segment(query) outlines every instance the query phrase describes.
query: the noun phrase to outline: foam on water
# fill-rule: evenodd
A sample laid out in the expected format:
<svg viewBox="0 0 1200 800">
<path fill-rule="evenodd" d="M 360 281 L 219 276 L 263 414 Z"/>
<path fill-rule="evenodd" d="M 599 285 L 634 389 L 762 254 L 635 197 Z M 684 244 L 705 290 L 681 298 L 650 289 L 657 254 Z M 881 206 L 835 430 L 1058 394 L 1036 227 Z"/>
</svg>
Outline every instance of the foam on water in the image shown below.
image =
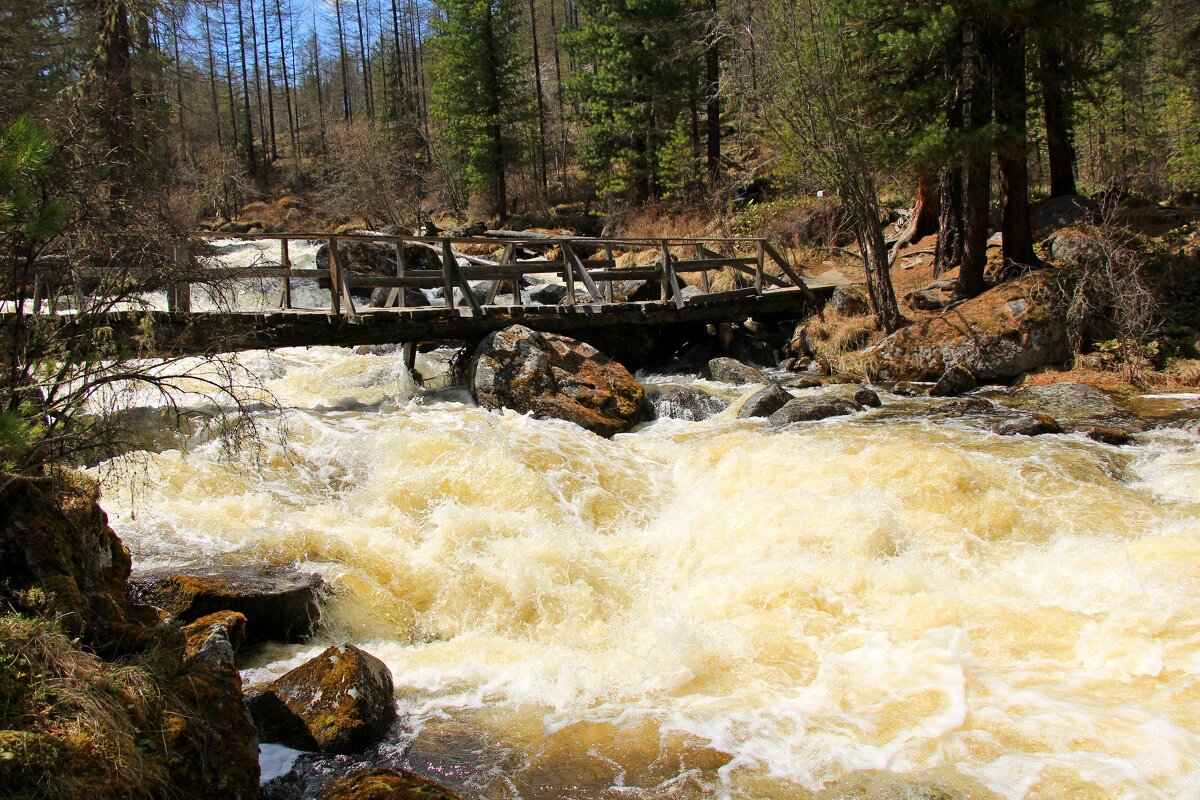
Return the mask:
<svg viewBox="0 0 1200 800">
<path fill-rule="evenodd" d="M 449 394 L 423 399 L 397 356 L 356 356 L 344 350 L 316 348 L 244 357 L 287 408 L 288 446 L 266 438 L 258 451 L 230 464 L 215 443 L 151 456 L 152 486 L 136 500 L 118 483 L 106 487 L 105 507 L 137 557 L 175 563 L 214 559 L 307 565 L 336 586 L 320 640 L 306 647 L 267 649 L 246 672 L 248 682 L 280 674 L 331 642 L 354 641 L 385 660 L 394 673 L 398 706 L 417 750 L 465 735 L 512 756 L 478 768 L 473 790 L 494 797 L 604 796 L 797 797 L 880 771 L 891 780 L 930 780 L 975 797 L 1180 797 L 1200 795 L 1200 498 L 1195 481 L 1200 453 L 1194 433 L 1164 429 L 1120 450 L 1075 437 L 1008 437 L 926 420 L 841 419 L 776 431 L 724 414 L 702 423 L 657 422 L 609 441 L 565 423 L 483 411 Z"/>
</svg>

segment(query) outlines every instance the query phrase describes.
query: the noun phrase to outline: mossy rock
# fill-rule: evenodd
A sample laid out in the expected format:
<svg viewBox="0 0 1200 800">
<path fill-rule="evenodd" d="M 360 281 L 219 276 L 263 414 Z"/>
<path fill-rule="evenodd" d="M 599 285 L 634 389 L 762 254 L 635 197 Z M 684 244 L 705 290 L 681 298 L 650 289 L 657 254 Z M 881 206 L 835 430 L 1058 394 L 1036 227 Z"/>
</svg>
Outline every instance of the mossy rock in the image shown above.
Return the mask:
<svg viewBox="0 0 1200 800">
<path fill-rule="evenodd" d="M 316 657 L 282 676 L 248 699 L 248 705 L 263 741 L 277 742 L 298 749 L 337 753 L 351 753 L 361 750 L 382 738 L 396 716 L 391 672 L 379 659 L 351 644 L 329 648 Z"/>
<path fill-rule="evenodd" d="M 438 785 L 421 777 L 408 772 L 389 769 L 382 769 L 359 773 L 332 783 L 323 794 L 323 800 L 459 800 L 458 796 Z"/>
</svg>

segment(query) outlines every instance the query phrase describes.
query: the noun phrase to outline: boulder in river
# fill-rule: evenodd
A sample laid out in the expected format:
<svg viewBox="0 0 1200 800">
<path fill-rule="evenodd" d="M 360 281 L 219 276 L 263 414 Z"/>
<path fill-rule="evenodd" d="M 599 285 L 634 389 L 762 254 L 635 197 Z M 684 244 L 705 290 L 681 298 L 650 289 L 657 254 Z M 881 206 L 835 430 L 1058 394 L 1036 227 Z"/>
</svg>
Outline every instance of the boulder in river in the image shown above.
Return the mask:
<svg viewBox="0 0 1200 800">
<path fill-rule="evenodd" d="M 545 305 L 557 305 L 564 301 L 567 295 L 567 289 L 565 285 L 554 283 L 546 283 L 529 293 L 528 300 Z"/>
<path fill-rule="evenodd" d="M 296 749 L 338 753 L 354 753 L 378 741 L 386 733 L 396 716 L 392 675 L 384 663 L 374 656 L 352 645 L 329 647 L 317 656 L 249 695 L 247 705 L 263 740 L 280 743 Z"/>
<path fill-rule="evenodd" d="M 726 357 L 719 357 L 709 361 L 704 371 L 704 377 L 711 380 L 737 385 L 760 383 L 765 383 L 766 379 L 762 371 L 732 358 Z"/>
<path fill-rule="evenodd" d="M 312 634 L 320 619 L 320 603 L 326 590 L 324 582 L 318 575 L 280 568 L 227 567 L 185 571 L 169 570 L 149 571 L 130 577 L 129 586 L 130 597 L 162 609 L 185 623 L 222 610 L 237 611 L 246 617 L 245 643 L 251 645 L 266 641 L 300 642 Z"/>
<path fill-rule="evenodd" d="M 426 779 L 406 771 L 391 769 L 377 769 L 361 772 L 332 782 L 324 791 L 321 800 L 459 800 L 458 796 L 446 789 Z"/>
<path fill-rule="evenodd" d="M 1121 428 L 1109 426 L 1096 426 L 1086 431 L 1086 436 L 1091 439 L 1098 442 L 1116 446 L 1122 446 L 1131 442 L 1133 434 L 1131 431 Z"/>
<path fill-rule="evenodd" d="M 879 379 L 887 381 L 936 381 L 951 365 L 960 365 L 970 371 L 979 383 L 1008 381 L 1036 368 L 1065 361 L 1071 355 L 1063 308 L 1053 298 L 1057 292 L 1050 284 L 1054 277 L 1044 272 L 1037 272 L 1023 278 L 1000 285 L 936 317 L 916 322 L 891 335 L 867 351 L 874 363 Z"/>
<path fill-rule="evenodd" d="M 995 408 L 994 404 L 987 399 L 975 397 L 953 399 L 940 405 L 933 409 L 933 413 L 955 416 L 961 416 L 970 414 L 987 413 Z"/>
<path fill-rule="evenodd" d="M 777 411 L 769 416 L 769 424 L 775 428 L 799 422 L 821 420 L 829 417 L 850 415 L 863 409 L 851 400 L 839 397 L 827 397 L 800 398 L 791 400 Z"/>
<path fill-rule="evenodd" d="M 1030 414 L 1003 421 L 993 429 L 997 434 L 1009 436 L 1013 435 L 1034 436 L 1062 433 L 1062 428 L 1054 418 L 1043 414 Z"/>
<path fill-rule="evenodd" d="M 727 403 L 714 395 L 691 387 L 673 386 L 671 387 L 652 387 L 647 390 L 647 398 L 654 409 L 657 416 L 688 421 L 702 421 L 719 413 L 727 408 Z"/>
<path fill-rule="evenodd" d="M 828 307 L 840 315 L 846 317 L 867 315 L 870 311 L 869 300 L 866 286 L 861 284 L 841 284 L 835 287 L 828 303 Z"/>
<path fill-rule="evenodd" d="M 772 383 L 750 396 L 743 404 L 737 416 L 742 419 L 760 417 L 769 417 L 788 403 L 793 399 L 791 394 L 777 384 Z"/>
<path fill-rule="evenodd" d="M 978 385 L 974 375 L 964 366 L 956 364 L 948 368 L 938 380 L 930 391 L 930 395 L 934 397 L 940 397 L 957 396 L 976 389 Z"/>
<path fill-rule="evenodd" d="M 573 422 L 602 436 L 610 436 L 629 430 L 644 417 L 645 391 L 624 366 L 610 359 L 591 345 L 560 335 L 539 332 L 520 325 L 514 325 L 488 335 L 476 349 L 468 369 L 468 384 L 477 403 L 486 409 L 508 408 L 540 418 L 560 419 Z"/>
</svg>

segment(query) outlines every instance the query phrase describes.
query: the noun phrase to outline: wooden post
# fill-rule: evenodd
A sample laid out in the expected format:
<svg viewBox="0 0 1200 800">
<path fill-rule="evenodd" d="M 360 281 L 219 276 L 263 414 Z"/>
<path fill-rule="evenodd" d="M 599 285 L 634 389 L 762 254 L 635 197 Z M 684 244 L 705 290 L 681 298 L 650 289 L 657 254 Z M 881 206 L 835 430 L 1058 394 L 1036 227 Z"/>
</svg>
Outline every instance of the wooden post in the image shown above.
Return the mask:
<svg viewBox="0 0 1200 800">
<path fill-rule="evenodd" d="M 404 277 L 407 271 L 406 254 L 403 240 L 394 243 L 395 259 L 395 277 Z M 389 292 L 386 302 L 384 303 L 384 307 L 389 307 L 398 306 L 402 308 L 406 306 L 405 287 L 393 287 Z"/>
<path fill-rule="evenodd" d="M 567 254 L 567 244 L 560 240 L 559 245 L 563 260 L 563 272 L 564 280 L 567 290 L 566 301 L 569 306 L 575 306 L 575 291 L 573 270 L 569 261 Z"/>
<path fill-rule="evenodd" d="M 706 293 L 711 292 L 711 284 L 707 267 L 700 273 L 702 289 Z M 705 258 L 704 248 L 698 244 L 695 248 L 696 257 L 700 260 Z"/>
<path fill-rule="evenodd" d="M 764 260 L 765 254 L 764 241 L 759 240 L 757 244 L 756 258 L 755 277 L 754 287 L 757 295 L 761 295 L 763 288 Z"/>
<path fill-rule="evenodd" d="M 669 278 L 671 258 L 668 240 L 664 239 L 660 243 L 662 259 L 662 267 L 660 279 L 661 289 L 661 299 L 665 302 L 670 300 L 672 293 L 674 287 L 670 286 L 670 276 Z"/>
<path fill-rule="evenodd" d="M 279 306 L 283 309 L 292 309 L 290 278 L 287 274 L 281 278 L 280 289 Z M 289 248 L 289 240 L 286 238 L 280 238 L 280 263 L 282 269 L 290 271 L 291 267 Z"/>
<path fill-rule="evenodd" d="M 39 315 L 41 310 L 44 281 L 41 270 L 34 264 L 32 299 L 32 315 Z"/>
<path fill-rule="evenodd" d="M 454 279 L 453 269 L 456 264 L 451 247 L 450 241 L 444 241 L 442 247 L 444 302 L 445 307 L 449 309 L 454 309 L 454 299 L 453 295 Z"/>
<path fill-rule="evenodd" d="M 410 341 L 403 344 L 403 353 L 405 365 L 411 375 L 416 379 L 417 377 L 415 370 L 416 346 L 415 342 Z"/>
<path fill-rule="evenodd" d="M 190 283 L 180 280 L 176 277 L 167 287 L 168 311 L 172 313 L 186 313 L 191 312 Z M 174 264 L 178 273 L 186 273 L 190 266 L 190 255 L 185 241 L 176 241 L 174 251 Z"/>
<path fill-rule="evenodd" d="M 494 304 L 502 279 L 498 278 L 490 282 L 485 301 L 486 306 Z M 499 265 L 501 267 L 510 265 L 514 251 L 514 244 L 505 245 Z M 515 300 L 515 304 L 520 305 L 520 287 L 519 285 L 520 277 L 519 275 L 512 281 L 513 293 Z"/>
<path fill-rule="evenodd" d="M 335 316 L 340 316 L 341 312 L 340 302 L 341 280 L 340 258 L 338 250 L 338 240 L 336 236 L 331 236 L 327 239 L 329 247 L 329 288 L 331 300 L 331 313 Z"/>
<path fill-rule="evenodd" d="M 602 303 L 604 299 L 592 278 L 587 271 L 585 266 L 568 242 L 563 242 L 563 248 L 564 260 L 567 264 L 568 270 L 575 270 L 595 302 Z"/>
<path fill-rule="evenodd" d="M 604 249 L 607 265 L 606 269 L 609 271 L 615 270 L 615 260 L 613 257 L 613 252 L 612 247 L 606 245 Z M 605 295 L 607 300 L 610 304 L 614 302 L 613 286 L 614 282 L 611 278 L 606 281 L 605 290 Z"/>
</svg>

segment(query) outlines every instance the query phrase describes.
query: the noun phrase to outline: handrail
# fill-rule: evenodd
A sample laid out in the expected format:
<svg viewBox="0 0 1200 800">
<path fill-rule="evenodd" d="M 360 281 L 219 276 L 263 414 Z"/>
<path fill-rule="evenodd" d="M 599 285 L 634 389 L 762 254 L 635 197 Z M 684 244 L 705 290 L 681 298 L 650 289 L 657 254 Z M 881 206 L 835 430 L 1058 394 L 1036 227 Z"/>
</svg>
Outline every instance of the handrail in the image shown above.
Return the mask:
<svg viewBox="0 0 1200 800">
<path fill-rule="evenodd" d="M 759 296 L 773 289 L 799 288 L 813 303 L 817 299 L 799 275 L 764 237 L 722 237 L 604 238 L 577 236 L 522 236 L 518 231 L 494 236 L 426 236 L 373 233 L 242 233 L 205 231 L 194 235 L 195 240 L 276 241 L 279 247 L 278 266 L 226 267 L 198 267 L 186 240 L 175 245 L 176 273 L 166 286 L 169 312 L 191 311 L 190 286 L 244 278 L 280 278 L 278 308 L 293 311 L 292 278 L 328 279 L 330 295 L 329 314 L 353 320 L 359 316 L 351 288 L 390 288 L 383 308 L 406 307 L 404 289 L 442 287 L 445 308 L 454 310 L 456 289 L 461 293 L 471 317 L 485 315 L 484 306 L 493 306 L 502 281 L 512 286 L 515 309 L 527 306 L 519 284 L 525 275 L 558 274 L 567 288 L 563 304 L 576 306 L 576 283 L 586 290 L 588 306 L 615 305 L 614 283 L 625 280 L 643 280 L 660 283 L 663 306 L 681 310 L 689 304 L 701 305 L 735 297 Z M 395 271 L 390 275 L 354 272 L 344 260 L 343 245 L 361 243 L 395 246 Z M 321 269 L 294 269 L 289 243 L 297 241 L 323 242 L 328 249 L 328 265 Z M 713 292 L 709 272 L 726 268 L 751 276 L 754 289 Z M 655 262 L 629 267 L 617 267 L 616 250 L 658 250 Z M 454 251 L 457 245 L 503 248 L 499 261 Z M 437 268 L 413 268 L 408 245 L 425 249 Z M 701 287 L 685 298 L 679 274 L 699 274 Z M 559 254 L 521 261 L 515 258 L 517 247 L 544 253 L 557 248 Z M 475 294 L 470 281 L 490 281 L 483 304 Z M 721 246 L 728 251 L 753 250 L 754 255 L 723 255 L 704 245 Z M 580 247 L 591 248 L 604 258 L 581 258 Z M 778 266 L 781 275 L 769 274 L 764 267 L 768 258 Z M 41 307 L 41 284 L 35 287 L 35 314 Z M 683 258 L 671 249 L 693 251 L 695 258 Z"/>
</svg>

